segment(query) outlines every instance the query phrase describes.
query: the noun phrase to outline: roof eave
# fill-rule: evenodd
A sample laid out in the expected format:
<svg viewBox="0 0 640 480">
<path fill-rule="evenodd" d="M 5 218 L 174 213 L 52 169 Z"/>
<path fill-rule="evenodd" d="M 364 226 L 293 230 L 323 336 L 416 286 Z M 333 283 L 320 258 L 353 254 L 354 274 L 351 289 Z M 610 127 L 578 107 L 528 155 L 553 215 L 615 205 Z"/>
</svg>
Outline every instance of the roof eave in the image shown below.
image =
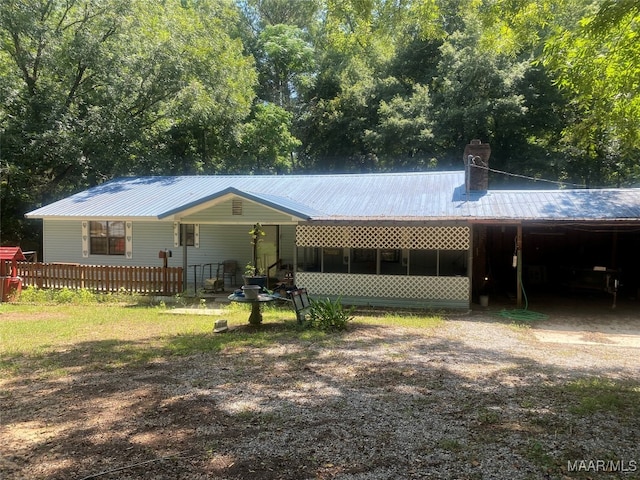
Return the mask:
<svg viewBox="0 0 640 480">
<path fill-rule="evenodd" d="M 248 192 L 240 190 L 234 187 L 229 187 L 202 198 L 198 200 L 167 211 L 158 215 L 158 220 L 166 219 L 169 217 L 176 217 L 180 214 L 196 208 L 200 206 L 204 207 L 214 201 L 231 195 L 243 198 L 276 210 L 296 218 L 302 221 L 312 219 L 309 214 L 290 208 L 276 202 L 270 201 L 261 196 L 252 194 Z"/>
</svg>

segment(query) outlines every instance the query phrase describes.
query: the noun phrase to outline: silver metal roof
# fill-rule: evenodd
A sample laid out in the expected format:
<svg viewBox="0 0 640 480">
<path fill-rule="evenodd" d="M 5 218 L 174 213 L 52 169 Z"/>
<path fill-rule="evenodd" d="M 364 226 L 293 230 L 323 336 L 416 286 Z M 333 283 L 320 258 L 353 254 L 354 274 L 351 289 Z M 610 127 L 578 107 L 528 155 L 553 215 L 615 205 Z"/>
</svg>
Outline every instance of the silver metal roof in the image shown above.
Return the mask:
<svg viewBox="0 0 640 480">
<path fill-rule="evenodd" d="M 116 179 L 27 213 L 27 218 L 137 218 L 160 219 L 179 218 L 182 211 L 205 206 L 215 199 L 230 194 L 250 199 L 306 220 L 405 220 L 409 221 L 432 220 L 545 220 L 602 221 L 627 220 L 640 221 L 640 189 L 564 190 L 494 190 L 465 194 L 464 171 L 450 172 L 422 172 L 382 174 L 308 175 L 181 176 L 124 178 Z"/>
</svg>

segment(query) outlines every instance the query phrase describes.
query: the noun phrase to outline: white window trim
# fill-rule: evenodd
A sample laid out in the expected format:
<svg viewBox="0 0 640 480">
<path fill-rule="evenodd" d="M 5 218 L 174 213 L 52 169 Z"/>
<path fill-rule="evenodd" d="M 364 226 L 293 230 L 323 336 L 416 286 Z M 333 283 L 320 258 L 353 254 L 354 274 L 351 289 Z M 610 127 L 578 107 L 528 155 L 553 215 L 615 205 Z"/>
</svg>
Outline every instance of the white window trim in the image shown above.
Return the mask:
<svg viewBox="0 0 640 480">
<path fill-rule="evenodd" d="M 82 224 L 82 257 L 84 258 L 88 258 L 89 256 L 89 222 L 87 221 L 83 221 Z"/>
<path fill-rule="evenodd" d="M 133 238 L 132 231 L 132 221 L 125 221 L 125 255 L 127 259 L 132 259 L 133 255 L 133 251 L 132 248 L 133 244 L 132 239 Z"/>
<path fill-rule="evenodd" d="M 180 232 L 181 224 L 178 222 L 174 222 L 173 227 L 173 238 L 174 248 L 180 248 Z M 196 223 L 194 226 L 194 248 L 200 248 L 200 225 Z"/>
<path fill-rule="evenodd" d="M 133 258 L 133 240 L 132 221 L 125 221 L 125 256 L 128 260 Z M 82 231 L 82 258 L 89 258 L 90 254 L 89 245 L 89 221 L 82 221 L 81 225 Z"/>
</svg>

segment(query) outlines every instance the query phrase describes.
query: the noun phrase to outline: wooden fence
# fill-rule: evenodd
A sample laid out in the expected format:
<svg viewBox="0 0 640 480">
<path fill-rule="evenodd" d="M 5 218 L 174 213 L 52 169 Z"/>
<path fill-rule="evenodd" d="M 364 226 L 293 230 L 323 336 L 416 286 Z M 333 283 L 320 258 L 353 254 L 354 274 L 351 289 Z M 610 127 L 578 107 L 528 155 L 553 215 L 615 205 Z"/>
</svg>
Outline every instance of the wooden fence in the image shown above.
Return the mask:
<svg viewBox="0 0 640 480">
<path fill-rule="evenodd" d="M 183 269 L 179 267 L 114 266 L 59 263 L 17 262 L 18 276 L 22 278 L 23 286 L 36 286 L 40 288 L 55 288 L 86 289 L 100 293 L 114 293 L 120 291 L 139 294 L 172 295 L 183 292 Z"/>
</svg>

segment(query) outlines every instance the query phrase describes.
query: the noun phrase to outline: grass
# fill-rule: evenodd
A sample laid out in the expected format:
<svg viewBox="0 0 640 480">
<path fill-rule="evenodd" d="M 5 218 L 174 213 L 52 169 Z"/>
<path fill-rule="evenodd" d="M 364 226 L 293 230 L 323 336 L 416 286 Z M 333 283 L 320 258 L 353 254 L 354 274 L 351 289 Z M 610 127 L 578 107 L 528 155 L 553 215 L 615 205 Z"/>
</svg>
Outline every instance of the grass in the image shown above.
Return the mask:
<svg viewBox="0 0 640 480">
<path fill-rule="evenodd" d="M 527 358 L 506 358 L 499 376 L 456 377 L 456 361 L 482 361 L 484 349 L 470 350 L 469 360 L 451 345 L 433 342 L 434 353 L 444 353 L 451 347 L 451 361 L 435 361 L 417 370 L 412 363 L 413 353 L 403 348 L 404 337 L 384 337 L 384 327 L 411 328 L 410 334 L 436 336 L 445 322 L 444 315 L 382 311 L 355 312 L 350 334 L 304 329 L 298 325 L 292 308 L 267 306 L 263 308 L 264 325 L 257 327 L 248 326 L 249 307 L 233 303 L 225 307 L 222 315 L 172 314 L 167 306 L 140 306 L 131 299 L 76 301 L 66 293 L 62 300 L 54 296 L 43 302 L 32 301 L 20 304 L 0 304 L 0 377 L 8 387 L 0 392 L 0 400 L 21 397 L 21 388 L 33 380 L 47 380 L 53 387 L 65 376 L 88 373 L 87 378 L 127 376 L 130 372 L 147 372 L 148 364 L 167 365 L 176 357 L 195 355 L 193 360 L 214 368 L 223 364 L 233 364 L 233 381 L 241 382 L 264 358 L 273 358 L 271 374 L 284 387 L 307 391 L 310 382 L 333 381 L 316 372 L 335 364 L 341 370 L 341 348 L 375 349 L 379 356 L 375 369 L 365 367 L 353 371 L 364 375 L 339 377 L 345 390 L 382 403 L 409 396 L 401 405 L 404 418 L 413 420 L 420 412 L 449 417 L 467 430 L 464 436 L 445 431 L 420 445 L 426 455 L 433 451 L 455 462 L 481 462 L 479 451 L 487 445 L 496 450 L 509 448 L 543 471 L 560 472 L 567 460 L 598 454 L 582 448 L 580 434 L 584 435 L 584 424 L 603 425 L 640 417 L 640 388 L 636 382 L 596 376 L 585 372 L 569 378 L 548 372 L 549 381 L 536 383 L 534 375 L 543 367 Z M 256 409 L 239 404 L 233 416 L 237 423 L 278 431 L 286 426 L 285 412 Z M 212 381 L 203 372 L 188 380 L 194 388 L 211 388 Z M 500 381 L 514 376 L 535 381 L 530 385 L 525 381 L 517 392 Z M 213 334 L 213 326 L 217 319 L 227 319 L 232 331 L 225 334 Z M 327 415 L 351 406 L 337 396 L 329 405 Z M 447 405 L 453 394 L 441 387 L 454 384 L 459 387 L 457 405 Z M 382 444 L 390 442 L 387 431 L 375 439 Z M 395 386 L 403 386 L 409 394 L 396 391 Z M 497 394 L 486 395 L 487 387 Z M 623 452 L 610 454 L 619 459 Z M 437 354 L 433 359 L 448 358 Z M 277 346 L 270 351 L 259 349 Z M 509 444 L 511 438 L 520 440 Z"/>
<path fill-rule="evenodd" d="M 353 323 L 381 326 L 389 326 L 411 328 L 430 329 L 439 327 L 444 325 L 444 317 L 437 313 L 414 314 L 414 313 L 384 313 L 380 315 L 366 314 L 356 314 Z"/>
<path fill-rule="evenodd" d="M 585 416 L 601 412 L 606 412 L 629 415 L 629 418 L 637 418 L 640 414 L 640 387 L 621 381 L 599 378 L 585 378 L 570 382 L 567 386 L 567 393 L 572 396 L 572 405 L 570 409 L 572 413 Z"/>
<path fill-rule="evenodd" d="M 119 368 L 173 355 L 188 355 L 199 352 L 215 352 L 227 348 L 247 346 L 264 347 L 286 338 L 306 342 L 335 342 L 335 334 L 301 328 L 296 322 L 292 310 L 268 306 L 263 309 L 263 327 L 247 329 L 248 307 L 232 304 L 224 308 L 222 316 L 204 315 L 173 315 L 167 306 L 141 306 L 129 303 L 135 299 L 131 297 L 100 297 L 84 292 L 74 293 L 64 290 L 55 293 L 35 290 L 18 304 L 8 303 L 0 304 L 0 371 L 6 375 L 17 375 L 31 369 L 44 373 L 65 375 L 70 369 L 91 367 L 97 369 Z M 369 315 L 355 317 L 356 324 L 389 325 L 417 328 L 435 328 L 443 323 L 443 318 L 436 316 L 386 314 L 382 316 Z M 227 319 L 230 326 L 243 328 L 234 330 L 234 334 L 220 335 L 212 333 L 214 322 L 222 318 Z"/>
<path fill-rule="evenodd" d="M 213 324 L 220 317 L 199 315 L 170 315 L 167 309 L 159 307 L 141 307 L 113 304 L 93 304 L 22 305 L 4 304 L 0 306 L 0 371 L 17 374 L 25 370 L 29 364 L 30 368 L 51 371 L 74 367 L 115 368 L 130 364 L 145 362 L 157 357 L 172 355 L 187 355 L 191 353 L 220 350 L 225 344 L 262 341 L 259 335 L 235 335 L 231 337 L 212 334 Z M 231 309 L 226 317 L 232 325 L 246 321 L 246 312 Z"/>
</svg>

